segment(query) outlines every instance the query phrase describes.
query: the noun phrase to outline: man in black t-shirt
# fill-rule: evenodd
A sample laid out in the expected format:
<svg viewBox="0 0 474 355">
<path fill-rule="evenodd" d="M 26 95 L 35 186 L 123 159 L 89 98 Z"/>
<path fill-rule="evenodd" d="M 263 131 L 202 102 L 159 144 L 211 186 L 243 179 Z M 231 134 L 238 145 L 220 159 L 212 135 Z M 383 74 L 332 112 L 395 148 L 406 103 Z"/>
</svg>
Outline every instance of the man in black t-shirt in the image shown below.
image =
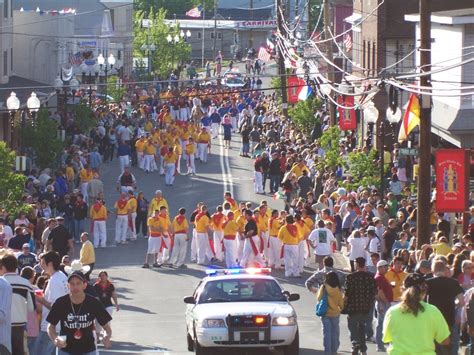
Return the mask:
<svg viewBox="0 0 474 355">
<path fill-rule="evenodd" d="M 87 281 L 81 272 L 77 271 L 71 274 L 68 279 L 68 285 L 70 294 L 59 298 L 54 302 L 47 317 L 48 326 L 47 330 L 50 338 L 58 349 L 58 355 L 65 355 L 70 354 L 79 355 L 88 355 L 96 352 L 96 348 L 94 336 L 94 326 L 96 319 L 103 328 L 105 332 L 102 341 L 106 348 L 111 346 L 110 340 L 112 332 L 110 325 L 111 317 L 100 301 L 86 294 Z M 59 336 L 56 331 L 56 326 L 59 322 L 61 328 Z"/>
<path fill-rule="evenodd" d="M 437 354 L 458 354 L 460 333 L 459 324 L 456 320 L 456 306 L 459 309 L 464 306 L 464 299 L 463 295 L 464 291 L 457 280 L 448 276 L 450 274 L 450 270 L 443 260 L 436 260 L 433 264 L 432 269 L 434 277 L 427 280 L 428 289 L 426 298 L 427 302 L 437 307 L 443 315 L 450 328 L 451 334 L 450 338 L 451 340 L 449 345 L 444 345 L 436 344 Z M 455 302 L 456 298 L 458 301 L 457 306 Z"/>
<path fill-rule="evenodd" d="M 72 236 L 69 231 L 64 225 L 64 217 L 56 217 L 58 224 L 54 229 L 52 229 L 48 237 L 47 244 L 47 249 L 52 250 L 58 252 L 61 258 L 69 253 L 72 255 L 74 254 L 74 246 Z"/>
</svg>

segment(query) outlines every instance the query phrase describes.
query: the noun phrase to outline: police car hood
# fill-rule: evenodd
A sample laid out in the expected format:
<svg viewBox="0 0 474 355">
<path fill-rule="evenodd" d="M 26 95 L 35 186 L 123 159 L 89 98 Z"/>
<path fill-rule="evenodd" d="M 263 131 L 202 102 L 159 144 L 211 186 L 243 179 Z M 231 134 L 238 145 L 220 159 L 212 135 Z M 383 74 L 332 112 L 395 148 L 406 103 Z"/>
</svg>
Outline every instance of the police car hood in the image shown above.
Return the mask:
<svg viewBox="0 0 474 355">
<path fill-rule="evenodd" d="M 223 302 L 221 303 L 209 303 L 197 305 L 194 311 L 200 320 L 201 319 L 224 318 L 229 315 L 262 315 L 269 314 L 273 316 L 291 316 L 294 312 L 293 308 L 288 302 Z"/>
</svg>

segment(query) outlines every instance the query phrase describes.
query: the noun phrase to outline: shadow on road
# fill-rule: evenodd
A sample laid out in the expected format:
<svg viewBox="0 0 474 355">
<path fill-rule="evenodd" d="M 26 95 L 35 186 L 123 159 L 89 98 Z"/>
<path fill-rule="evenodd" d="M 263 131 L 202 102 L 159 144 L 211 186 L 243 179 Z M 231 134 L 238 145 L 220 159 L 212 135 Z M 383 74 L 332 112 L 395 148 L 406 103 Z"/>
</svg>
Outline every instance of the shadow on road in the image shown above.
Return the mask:
<svg viewBox="0 0 474 355">
<path fill-rule="evenodd" d="M 143 313 L 148 314 L 157 314 L 146 309 L 140 307 L 124 304 L 123 304 L 120 306 L 122 310 L 133 312 Z"/>
</svg>

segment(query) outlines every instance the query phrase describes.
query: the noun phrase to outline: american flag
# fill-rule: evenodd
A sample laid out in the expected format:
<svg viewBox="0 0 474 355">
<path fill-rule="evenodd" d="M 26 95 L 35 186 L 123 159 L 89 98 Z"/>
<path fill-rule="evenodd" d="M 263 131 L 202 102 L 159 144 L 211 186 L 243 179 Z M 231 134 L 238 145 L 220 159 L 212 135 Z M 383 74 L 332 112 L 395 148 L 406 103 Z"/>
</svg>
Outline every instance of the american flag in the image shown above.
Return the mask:
<svg viewBox="0 0 474 355">
<path fill-rule="evenodd" d="M 82 62 L 82 56 L 80 52 L 78 52 L 75 54 L 71 53 L 69 53 L 69 63 L 72 65 L 80 65 Z"/>
<path fill-rule="evenodd" d="M 193 8 L 186 12 L 186 16 L 190 17 L 197 18 L 201 17 L 201 15 L 203 8 L 200 4 L 199 6 Z"/>
<path fill-rule="evenodd" d="M 350 34 L 348 32 L 344 37 L 343 43 L 344 43 L 345 48 L 346 52 L 350 52 L 352 48 L 352 39 Z"/>
<path fill-rule="evenodd" d="M 269 62 L 271 58 L 271 55 L 265 47 L 261 46 L 258 53 L 258 59 L 259 59 L 265 62 Z"/>
</svg>

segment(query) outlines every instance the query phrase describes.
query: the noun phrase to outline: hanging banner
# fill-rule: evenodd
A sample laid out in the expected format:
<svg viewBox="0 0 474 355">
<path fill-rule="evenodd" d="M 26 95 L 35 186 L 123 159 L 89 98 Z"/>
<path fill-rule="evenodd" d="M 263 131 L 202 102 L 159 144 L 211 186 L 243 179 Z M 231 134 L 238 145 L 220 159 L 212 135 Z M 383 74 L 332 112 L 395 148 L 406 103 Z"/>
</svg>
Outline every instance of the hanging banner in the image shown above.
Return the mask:
<svg viewBox="0 0 474 355">
<path fill-rule="evenodd" d="M 338 107 L 339 119 L 339 125 L 341 130 L 353 130 L 357 129 L 357 120 L 356 116 L 355 109 L 349 109 Z M 354 96 L 338 96 L 337 100 L 338 104 L 343 106 L 350 107 L 354 107 Z"/>
<path fill-rule="evenodd" d="M 441 149 L 436 152 L 435 158 L 436 162 L 436 210 L 438 213 L 451 212 L 462 212 L 467 211 L 469 200 L 469 153 L 464 149 Z"/>
<path fill-rule="evenodd" d="M 298 102 L 298 98 L 300 87 L 299 88 L 300 83 L 300 79 L 295 76 L 289 76 L 287 79 L 287 83 L 288 103 L 293 104 L 297 103 Z"/>
</svg>

